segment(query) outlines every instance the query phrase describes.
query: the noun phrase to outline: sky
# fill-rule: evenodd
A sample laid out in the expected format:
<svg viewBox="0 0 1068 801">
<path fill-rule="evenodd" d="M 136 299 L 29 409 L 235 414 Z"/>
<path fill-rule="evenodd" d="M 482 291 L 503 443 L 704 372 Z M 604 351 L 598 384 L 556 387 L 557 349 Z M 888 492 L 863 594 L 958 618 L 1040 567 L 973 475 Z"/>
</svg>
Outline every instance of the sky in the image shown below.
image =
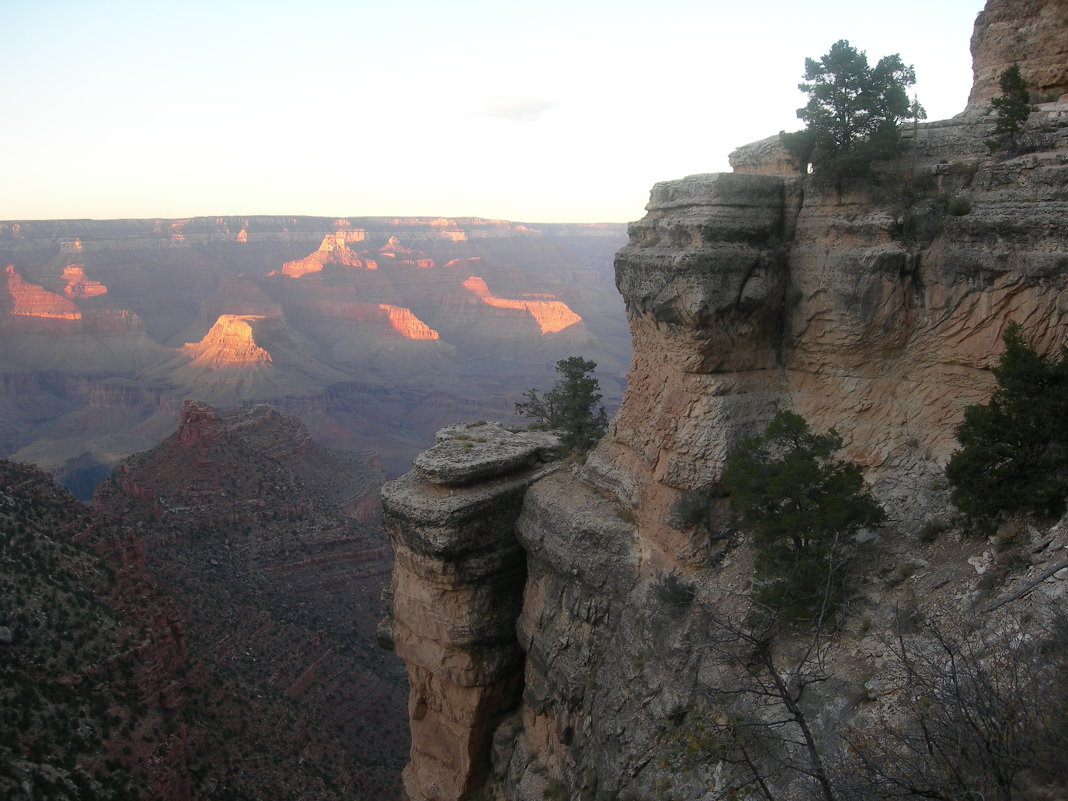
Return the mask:
<svg viewBox="0 0 1068 801">
<path fill-rule="evenodd" d="M 839 38 L 866 52 L 871 63 L 892 52 L 917 69 L 915 93 L 933 120 L 962 112 L 971 83 L 970 34 L 984 0 L 896 0 L 890 4 L 844 0 L 604 0 L 299 0 L 187 0 L 183 2 L 88 0 L 0 0 L 0 76 L 0 220 L 134 218 L 286 214 L 322 216 L 471 216 L 532 222 L 622 222 L 641 218 L 654 182 L 727 169 L 731 149 L 800 125 L 795 112 L 807 99 L 798 89 L 806 57 L 820 57 Z"/>
</svg>

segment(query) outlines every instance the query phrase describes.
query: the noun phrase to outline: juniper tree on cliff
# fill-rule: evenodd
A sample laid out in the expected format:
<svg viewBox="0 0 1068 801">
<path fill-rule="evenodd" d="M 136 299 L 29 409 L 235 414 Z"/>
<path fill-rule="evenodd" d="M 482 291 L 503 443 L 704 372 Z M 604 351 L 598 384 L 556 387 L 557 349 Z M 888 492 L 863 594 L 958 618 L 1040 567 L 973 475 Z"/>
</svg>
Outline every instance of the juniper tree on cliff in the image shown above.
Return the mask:
<svg viewBox="0 0 1068 801">
<path fill-rule="evenodd" d="M 952 498 L 957 508 L 972 518 L 991 519 L 1016 512 L 1028 512 L 1055 518 L 1064 513 L 1068 496 L 1068 369 L 1068 345 L 1062 346 L 1057 359 L 1041 356 L 1025 341 L 1019 323 L 1011 322 L 1004 333 L 1005 349 L 993 371 L 998 383 L 988 404 L 968 406 L 955 434 L 963 447 L 953 455 L 945 470 L 952 489 Z"/>
<path fill-rule="evenodd" d="M 824 435 L 812 432 L 801 415 L 780 410 L 761 436 L 748 439 L 730 456 L 722 483 L 728 493 L 734 526 L 751 534 L 756 555 L 753 601 L 786 618 L 824 621 L 844 593 L 845 564 L 853 549 L 853 535 L 863 527 L 880 525 L 887 518 L 884 510 L 865 488 L 860 466 L 834 457 L 844 442 L 833 429 Z"/>
<path fill-rule="evenodd" d="M 1030 94 L 1026 82 L 1022 77 L 1018 63 L 1014 63 L 1000 74 L 999 83 L 1002 93 L 999 97 L 992 98 L 991 105 L 997 114 L 994 131 L 994 138 L 986 142 L 989 149 L 995 151 L 1006 146 L 1013 148 L 1016 144 L 1016 137 L 1031 112 Z"/>
<path fill-rule="evenodd" d="M 602 398 L 598 380 L 592 374 L 596 367 L 596 363 L 578 356 L 572 356 L 557 362 L 555 368 L 561 377 L 548 392 L 543 394 L 532 388 L 526 390 L 524 394 L 525 401 L 515 404 L 515 413 L 533 419 L 536 423 L 561 430 L 563 434 L 562 443 L 570 449 L 589 450 L 603 435 L 607 427 L 607 415 L 603 407 L 595 411 L 596 406 Z"/>
<path fill-rule="evenodd" d="M 909 100 L 907 89 L 916 81 L 914 67 L 905 65 L 898 54 L 883 57 L 874 67 L 870 66 L 865 52 L 856 50 L 847 40 L 839 40 L 820 60 L 806 59 L 805 81 L 797 86 L 810 97 L 808 103 L 797 111 L 797 116 L 807 124 L 804 131 L 783 135 L 784 143 L 802 166 L 812 163 L 817 169 L 832 176 L 864 175 L 874 160 L 891 158 L 901 153 L 899 122 L 909 118 L 923 119 L 923 109 L 917 102 Z"/>
</svg>

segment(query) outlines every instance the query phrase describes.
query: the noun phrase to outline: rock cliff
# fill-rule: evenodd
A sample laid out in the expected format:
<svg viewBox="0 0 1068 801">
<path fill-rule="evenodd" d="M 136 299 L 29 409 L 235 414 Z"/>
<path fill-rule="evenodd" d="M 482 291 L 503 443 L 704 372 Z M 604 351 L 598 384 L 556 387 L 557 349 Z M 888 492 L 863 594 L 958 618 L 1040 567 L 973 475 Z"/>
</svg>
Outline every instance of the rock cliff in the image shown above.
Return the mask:
<svg viewBox="0 0 1068 801">
<path fill-rule="evenodd" d="M 674 770 L 673 734 L 723 677 L 709 628 L 744 595 L 752 579 L 752 553 L 718 521 L 697 526 L 679 511 L 696 492 L 714 496 L 729 452 L 744 438 L 762 430 L 778 408 L 796 409 L 820 432 L 835 427 L 845 439 L 844 456 L 865 466 L 867 480 L 894 520 L 872 545 L 851 616 L 821 665 L 831 677 L 807 697 L 817 739 L 830 742 L 850 725 L 875 725 L 892 708 L 864 689 L 889 682 L 887 638 L 902 610 L 965 619 L 1010 598 L 1020 614 L 1043 609 L 1041 599 L 1066 597 L 1068 526 L 1012 530 L 1004 553 L 984 541 L 953 535 L 933 543 L 918 532 L 951 514 L 942 469 L 956 446 L 953 433 L 966 405 L 987 400 L 1005 326 L 1015 319 L 1038 350 L 1053 354 L 1068 338 L 1068 104 L 1041 104 L 1027 123 L 1036 145 L 1026 155 L 992 156 L 987 152 L 989 80 L 1016 59 L 1034 85 L 1058 86 L 1047 59 L 1066 45 L 1063 26 L 1024 27 L 1017 5 L 992 0 L 976 26 L 976 87 L 966 114 L 917 128 L 908 156 L 880 167 L 873 179 L 828 186 L 791 172 L 773 139 L 732 153 L 733 174 L 699 175 L 655 185 L 644 219 L 630 226 L 630 241 L 616 256 L 616 282 L 625 301 L 634 349 L 625 396 L 606 436 L 584 462 L 533 477 L 517 510 L 513 495 L 462 521 L 472 531 L 493 519 L 497 537 L 479 546 L 483 554 L 518 543 L 525 555 L 525 588 L 512 640 L 499 628 L 484 661 L 442 657 L 457 639 L 425 600 L 464 571 L 446 559 L 420 560 L 418 570 L 404 570 L 402 555 L 415 539 L 406 513 L 390 516 L 391 494 L 405 487 L 403 508 L 419 508 L 425 540 L 453 526 L 452 495 L 430 484 L 418 469 L 385 493 L 387 519 L 398 555 L 393 615 L 434 643 L 417 654 L 398 647 L 413 680 L 410 708 L 414 740 L 428 710 L 453 710 L 453 690 L 435 691 L 456 664 L 471 676 L 500 665 L 500 648 L 520 648 L 524 654 L 522 699 L 496 729 L 491 749 L 450 758 L 413 745 L 406 788 L 412 801 L 454 801 L 478 786 L 493 797 L 517 801 L 557 798 L 699 797 L 724 785 L 724 767 L 710 757 L 691 774 Z M 456 606 L 479 594 L 467 588 L 447 605 L 452 620 L 480 619 L 480 605 Z M 1015 23 L 1027 46 L 1005 48 L 993 42 Z M 506 473 L 463 487 L 472 498 L 505 480 Z M 1061 20 L 1063 2 L 1030 5 Z M 982 618 L 992 631 L 1011 628 L 1007 616 Z"/>
</svg>

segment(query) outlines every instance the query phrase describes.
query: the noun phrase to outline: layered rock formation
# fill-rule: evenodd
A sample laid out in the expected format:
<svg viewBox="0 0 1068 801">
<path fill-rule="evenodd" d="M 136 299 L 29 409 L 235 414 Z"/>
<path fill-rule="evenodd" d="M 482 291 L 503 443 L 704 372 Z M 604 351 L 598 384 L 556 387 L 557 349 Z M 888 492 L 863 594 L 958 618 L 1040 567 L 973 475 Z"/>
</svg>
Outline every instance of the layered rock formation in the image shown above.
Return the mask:
<svg viewBox="0 0 1068 801">
<path fill-rule="evenodd" d="M 404 777 L 405 792 L 412 798 L 462 798 L 486 777 L 491 736 L 505 714 L 515 706 L 521 689 L 522 655 L 514 633 L 525 579 L 525 558 L 515 536 L 515 523 L 527 487 L 553 469 L 542 466 L 559 444 L 553 435 L 509 432 L 496 423 L 453 426 L 439 433 L 437 445 L 417 458 L 415 471 L 387 484 L 383 492 L 384 512 L 396 559 L 391 590 L 393 606 L 382 636 L 407 666 L 410 690 L 408 707 L 412 734 L 411 761 Z"/>
<path fill-rule="evenodd" d="M 1068 10 L 1063 0 L 991 0 L 977 18 L 971 42 L 974 82 L 968 101 L 970 105 L 985 103 L 1000 93 L 999 81 L 1001 73 L 1015 61 L 1025 66 L 1028 87 L 1042 101 L 1056 100 L 1068 92 Z"/>
<path fill-rule="evenodd" d="M 62 320 L 78 320 L 82 317 L 77 306 L 66 298 L 46 290 L 41 286 L 25 282 L 12 265 L 8 265 L 5 269 L 6 273 L 5 300 L 5 312 L 16 317 L 31 317 Z"/>
<path fill-rule="evenodd" d="M 760 432 L 778 408 L 798 410 L 818 432 L 835 427 L 845 439 L 844 456 L 859 463 L 894 522 L 872 537 L 843 628 L 821 657 L 828 679 L 805 698 L 814 736 L 848 774 L 841 736 L 848 726 L 893 726 L 895 711 L 866 688 L 892 685 L 885 634 L 900 633 L 900 609 L 1000 631 L 1010 629 L 1013 613 L 1043 621 L 1068 594 L 1068 527 L 1011 530 L 1012 547 L 999 557 L 985 541 L 951 536 L 934 543 L 917 532 L 951 514 L 942 468 L 955 448 L 954 432 L 966 406 L 988 398 L 1005 326 L 1015 319 L 1038 351 L 1054 354 L 1068 338 L 1068 105 L 1043 104 L 1027 123 L 1037 143 L 1026 155 L 990 155 L 984 143 L 994 122 L 978 104 L 961 117 L 919 127 L 907 157 L 880 167 L 873 179 L 829 185 L 792 173 L 773 139 L 733 153 L 734 174 L 692 176 L 654 186 L 646 217 L 630 227 L 630 241 L 616 257 L 616 277 L 635 345 L 626 394 L 606 436 L 582 465 L 541 477 L 527 489 L 514 531 L 526 557 L 526 583 L 514 641 L 525 654 L 522 701 L 497 728 L 488 761 L 444 760 L 413 749 L 406 787 L 413 801 L 456 801 L 489 770 L 482 792 L 509 801 L 561 798 L 700 797 L 723 789 L 732 769 L 702 751 L 692 771 L 678 771 L 681 726 L 694 707 L 726 721 L 726 710 L 710 701 L 715 688 L 733 691 L 712 629 L 740 609 L 753 580 L 753 553 L 710 504 L 710 519 L 699 525 L 682 512 L 692 498 L 715 498 L 726 459 L 742 438 Z M 1018 58 L 1026 80 L 1046 84 L 1046 53 L 1063 51 L 1065 34 L 1034 30 L 1008 60 L 989 44 L 999 14 L 1030 31 L 1011 5 L 992 1 L 977 26 L 977 98 L 985 95 L 981 74 L 997 74 Z M 441 560 L 397 580 L 394 608 L 429 614 L 420 600 L 456 572 Z M 424 513 L 419 525 L 429 533 L 444 530 L 447 513 L 435 518 L 434 491 L 416 473 L 402 480 Z M 787 798 L 811 778 L 770 768 L 767 779 Z M 444 707 L 449 696 L 422 695 L 411 711 Z M 425 657 L 402 653 L 417 672 Z M 510 530 L 493 541 L 502 548 L 512 543 Z M 785 659 L 794 643 L 787 635 L 780 646 Z M 479 606 L 449 612 L 460 620 Z M 1063 3 L 1034 4 L 1063 13 Z M 419 672 L 426 693 L 436 686 Z"/>
</svg>

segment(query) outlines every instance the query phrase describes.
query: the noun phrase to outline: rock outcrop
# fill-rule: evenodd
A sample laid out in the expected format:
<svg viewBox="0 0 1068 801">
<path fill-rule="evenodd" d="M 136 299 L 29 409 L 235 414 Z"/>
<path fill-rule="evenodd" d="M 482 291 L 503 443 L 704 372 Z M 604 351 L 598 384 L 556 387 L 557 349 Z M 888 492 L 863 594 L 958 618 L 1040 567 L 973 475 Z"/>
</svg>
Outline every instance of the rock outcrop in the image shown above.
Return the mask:
<svg viewBox="0 0 1068 801">
<path fill-rule="evenodd" d="M 5 267 L 6 277 L 3 299 L 5 312 L 14 317 L 29 317 L 62 320 L 78 320 L 82 317 L 77 306 L 69 300 L 58 294 L 45 290 L 42 286 L 29 283 L 22 278 L 12 264 Z"/>
<path fill-rule="evenodd" d="M 968 101 L 970 105 L 988 103 L 991 98 L 1000 94 L 999 80 L 1002 72 L 1014 63 L 1020 64 L 1031 91 L 1042 101 L 1056 100 L 1068 92 L 1068 7 L 1063 0 L 989 0 L 977 19 L 971 42 L 973 61 L 973 86 Z"/>
<path fill-rule="evenodd" d="M 410 684 L 409 712 L 412 736 L 411 760 L 403 778 L 406 792 L 410 798 L 460 799 L 486 778 L 492 734 L 505 714 L 514 708 L 522 688 L 522 653 L 515 632 L 525 579 L 525 556 L 515 537 L 515 523 L 528 486 L 554 468 L 543 465 L 557 447 L 556 437 L 546 434 L 510 432 L 496 424 L 481 424 L 453 426 L 439 433 L 437 445 L 417 458 L 415 471 L 387 484 L 383 491 L 383 512 L 396 557 L 391 590 L 393 605 L 382 636 L 405 662 Z"/>
<path fill-rule="evenodd" d="M 1015 320 L 1038 351 L 1053 355 L 1068 339 L 1068 135 L 1062 104 L 1048 103 L 1033 112 L 1027 128 L 1037 136 L 1028 154 L 990 154 L 984 142 L 993 124 L 977 104 L 959 118 L 919 126 L 901 162 L 880 165 L 873 178 L 828 185 L 788 167 L 774 137 L 734 152 L 732 174 L 698 175 L 654 186 L 645 218 L 630 226 L 630 241 L 616 256 L 616 282 L 625 302 L 634 348 L 625 397 L 604 438 L 582 465 L 534 477 L 513 526 L 525 562 L 526 583 L 516 629 L 524 657 L 522 699 L 496 729 L 488 762 L 440 758 L 413 748 L 406 787 L 412 801 L 459 801 L 480 774 L 490 771 L 482 790 L 495 799 L 675 797 L 700 798 L 723 787 L 730 770 L 702 751 L 693 772 L 678 771 L 680 726 L 694 707 L 728 719 L 710 697 L 728 674 L 711 627 L 739 610 L 753 582 L 753 551 L 728 526 L 715 500 L 727 457 L 743 438 L 761 431 L 778 408 L 798 411 L 817 432 L 835 428 L 845 440 L 844 456 L 858 463 L 894 522 L 871 538 L 849 614 L 825 655 L 829 678 L 804 701 L 817 739 L 835 750 L 848 726 L 886 726 L 896 712 L 868 689 L 886 682 L 887 632 L 901 633 L 901 609 L 959 621 L 976 618 L 976 630 L 1004 631 L 1012 625 L 1004 606 L 1019 602 L 1015 613 L 1041 619 L 1068 595 L 1067 523 L 1046 530 L 1013 528 L 1020 550 L 999 558 L 985 541 L 954 535 L 933 543 L 918 532 L 952 515 L 943 473 L 965 406 L 988 399 L 1005 327 Z M 1063 3 L 1008 4 L 992 0 L 977 26 L 978 53 L 994 53 L 995 20 L 1014 18 L 1026 41 L 1013 52 L 1028 80 L 1045 86 L 1046 54 L 1064 52 L 1063 27 L 1039 31 L 1017 15 L 1020 5 L 1063 14 Z M 402 569 L 399 555 L 393 609 L 406 611 L 408 629 L 440 619 L 428 596 L 463 572 L 444 559 L 420 561 L 419 570 Z M 394 535 L 397 551 L 451 530 L 453 496 L 434 488 L 443 506 L 419 503 L 421 537 Z M 451 704 L 424 670 L 427 657 L 398 650 L 413 672 L 413 718 Z M 981 75 L 1002 70 L 1000 56 L 977 56 L 976 98 L 988 97 Z M 455 595 L 449 620 L 478 619 L 484 608 Z M 808 778 L 768 773 L 785 798 Z M 693 498 L 704 498 L 709 518 L 697 524 L 683 512 Z M 492 651 L 484 661 L 453 660 L 472 675 L 499 664 Z M 429 487 L 418 468 L 396 487 Z M 485 477 L 462 491 L 475 498 L 496 481 Z M 466 530 L 487 531 L 476 513 L 462 518 Z M 484 547 L 512 548 L 510 529 Z"/>
</svg>

